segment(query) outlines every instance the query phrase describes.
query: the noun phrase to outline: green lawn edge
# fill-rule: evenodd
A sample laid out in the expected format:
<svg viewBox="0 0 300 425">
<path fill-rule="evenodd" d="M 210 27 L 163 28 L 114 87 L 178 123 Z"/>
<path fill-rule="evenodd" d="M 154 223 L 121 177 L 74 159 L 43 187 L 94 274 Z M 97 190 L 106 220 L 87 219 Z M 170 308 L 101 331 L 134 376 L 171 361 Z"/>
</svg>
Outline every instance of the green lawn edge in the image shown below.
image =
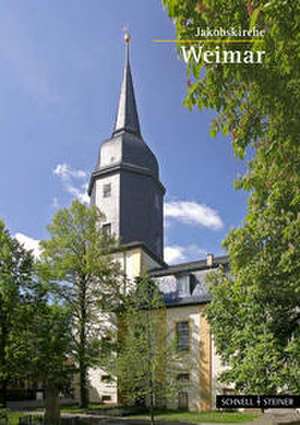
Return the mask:
<svg viewBox="0 0 300 425">
<path fill-rule="evenodd" d="M 195 424 L 206 423 L 232 424 L 241 423 L 248 423 L 254 421 L 261 414 L 250 412 L 223 412 L 219 411 L 203 412 L 189 412 L 167 411 L 156 411 L 156 420 L 163 422 L 178 422 Z M 79 413 L 96 413 L 106 415 L 106 411 L 109 410 L 106 406 L 100 405 L 92 405 L 86 409 L 82 409 L 77 406 L 62 406 L 61 413 L 72 413 L 74 414 Z M 27 413 L 26 412 L 8 411 L 8 425 L 18 425 L 19 418 Z M 149 416 L 146 413 L 140 414 L 131 414 L 122 417 L 125 419 L 137 419 L 148 420 Z"/>
<path fill-rule="evenodd" d="M 245 423 L 254 421 L 261 414 L 252 412 L 224 412 L 220 411 L 202 412 L 189 412 L 167 411 L 156 411 L 156 419 L 160 421 L 173 422 L 180 422 L 193 423 L 197 424 L 202 422 L 205 423 Z M 62 412 L 71 413 L 97 413 L 105 415 L 107 410 L 109 410 L 109 406 L 105 405 L 96 405 L 91 405 L 86 409 L 81 409 L 77 406 L 62 406 Z M 137 413 L 135 414 L 123 415 L 124 418 L 131 419 L 148 419 L 148 415 L 145 413 Z M 123 408 L 120 406 L 115 406 L 116 409 Z"/>
<path fill-rule="evenodd" d="M 173 422 L 194 423 L 192 424 L 207 423 L 220 423 L 224 424 L 245 423 L 254 421 L 260 414 L 248 412 L 221 412 L 217 411 L 207 412 L 173 412 L 159 413 L 155 416 L 157 421 Z M 126 417 L 129 419 L 146 419 L 149 417 L 146 415 L 131 415 Z"/>
</svg>

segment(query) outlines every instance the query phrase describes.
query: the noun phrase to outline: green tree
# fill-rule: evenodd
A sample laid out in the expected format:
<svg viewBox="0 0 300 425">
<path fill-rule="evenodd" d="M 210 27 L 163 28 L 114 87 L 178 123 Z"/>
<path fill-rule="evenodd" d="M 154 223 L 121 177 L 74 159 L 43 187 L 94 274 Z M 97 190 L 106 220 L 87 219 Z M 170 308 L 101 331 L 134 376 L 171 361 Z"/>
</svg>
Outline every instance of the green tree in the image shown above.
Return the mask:
<svg viewBox="0 0 300 425">
<path fill-rule="evenodd" d="M 118 302 L 123 292 L 124 281 L 121 276 L 119 263 L 113 260 L 111 253 L 117 245 L 116 240 L 111 236 L 104 233 L 101 226 L 104 218 L 101 212 L 95 207 L 88 207 L 75 200 L 70 207 L 57 212 L 48 228 L 51 238 L 41 243 L 43 250 L 41 260 L 40 269 L 46 281 L 50 282 L 50 291 L 56 295 L 72 313 L 72 334 L 74 338 L 74 357 L 79 367 L 80 383 L 80 405 L 85 408 L 88 404 L 88 368 L 96 364 L 100 355 L 101 339 L 107 331 L 107 325 L 108 317 L 102 312 L 110 312 L 113 308 L 113 304 Z"/>
<path fill-rule="evenodd" d="M 34 310 L 27 307 L 23 314 L 23 321 L 14 329 L 14 343 L 11 348 L 10 357 L 15 363 L 20 365 L 18 369 L 18 377 L 29 381 L 38 382 L 44 386 L 45 390 L 45 423 L 51 425 L 56 425 L 60 423 L 60 416 L 59 393 L 64 391 L 70 385 L 72 376 L 74 369 L 72 354 L 73 343 L 72 339 L 71 316 L 70 311 L 65 306 L 54 304 L 45 298 L 35 306 Z"/>
<path fill-rule="evenodd" d="M 155 424 L 155 408 L 164 406 L 167 399 L 175 395 L 179 387 L 177 376 L 179 368 L 179 357 L 175 350 L 175 345 L 167 332 L 166 309 L 162 296 L 154 282 L 146 276 L 137 280 L 137 285 L 128 292 L 127 298 L 122 305 L 122 309 L 118 316 L 118 333 L 117 354 L 111 358 L 110 367 L 113 375 L 117 378 L 120 396 L 123 403 L 128 404 L 141 404 L 148 406 L 151 423 Z"/>
<path fill-rule="evenodd" d="M 32 332 L 33 336 L 31 340 L 32 346 L 30 352 L 34 353 L 31 364 L 33 376 L 45 384 L 45 425 L 57 425 L 60 421 L 59 391 L 64 392 L 70 383 L 74 369 L 72 354 L 72 339 L 71 316 L 69 310 L 59 305 L 47 305 L 39 309 L 39 314 L 34 317 Z"/>
<path fill-rule="evenodd" d="M 33 278 L 33 258 L 30 252 L 25 251 L 15 238 L 10 235 L 3 222 L 0 220 L 0 380 L 2 400 L 0 400 L 5 406 L 6 402 L 6 396 L 7 386 L 10 381 L 15 378 L 21 363 L 16 363 L 9 354 L 15 342 L 14 336 L 14 332 L 18 325 L 23 319 L 24 307 L 28 305 L 33 304 L 35 300 Z"/>
<path fill-rule="evenodd" d="M 250 157 L 245 175 L 236 183 L 237 187 L 250 192 L 247 215 L 241 227 L 230 232 L 224 243 L 229 254 L 231 269 L 230 276 L 221 272 L 212 276 L 213 301 L 207 312 L 216 338 L 217 350 L 227 362 L 229 367 L 223 378 L 228 381 L 234 380 L 240 390 L 247 391 L 272 392 L 279 389 L 299 393 L 299 355 L 300 337 L 299 333 L 300 277 L 300 145 L 299 141 L 300 123 L 300 3 L 282 0 L 163 0 L 176 26 L 178 40 L 194 38 L 195 28 L 235 28 L 265 30 L 265 37 L 252 43 L 226 44 L 221 39 L 218 47 L 234 50 L 264 50 L 266 54 L 262 64 L 205 64 L 202 58 L 197 64 L 192 60 L 187 64 L 188 84 L 185 102 L 186 107 L 213 108 L 217 113 L 211 128 L 212 136 L 220 131 L 231 140 L 235 154 L 241 158 Z M 215 49 L 215 44 L 207 42 L 205 49 Z"/>
</svg>

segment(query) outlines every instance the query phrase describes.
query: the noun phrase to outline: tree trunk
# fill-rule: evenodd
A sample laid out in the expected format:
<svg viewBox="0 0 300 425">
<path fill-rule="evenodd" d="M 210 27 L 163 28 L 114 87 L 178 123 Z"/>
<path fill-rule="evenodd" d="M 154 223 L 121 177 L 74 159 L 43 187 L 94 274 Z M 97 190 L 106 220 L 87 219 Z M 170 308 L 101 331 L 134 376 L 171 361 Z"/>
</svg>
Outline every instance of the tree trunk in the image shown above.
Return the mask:
<svg viewBox="0 0 300 425">
<path fill-rule="evenodd" d="M 155 425 L 154 407 L 153 393 L 151 393 L 150 398 L 150 413 L 151 425 Z"/>
<path fill-rule="evenodd" d="M 88 385 L 87 378 L 87 364 L 86 351 L 87 345 L 86 328 L 87 324 L 86 287 L 86 282 L 84 278 L 80 282 L 80 311 L 81 315 L 80 322 L 80 337 L 79 358 L 80 380 L 80 408 L 87 408 L 89 403 Z"/>
<path fill-rule="evenodd" d="M 153 334 L 153 328 L 150 314 L 148 309 L 147 312 L 146 318 L 147 322 L 147 339 L 148 361 L 148 366 L 149 380 L 148 385 L 149 383 L 150 397 L 150 413 L 151 425 L 155 425 L 154 409 L 154 405 L 155 389 L 154 384 L 155 376 L 153 368 L 154 353 L 153 352 L 153 339 L 154 341 Z"/>
<path fill-rule="evenodd" d="M 80 407 L 83 408 L 87 408 L 89 403 L 88 391 L 87 380 L 87 370 L 86 365 L 84 360 L 81 362 L 80 360 L 79 370 L 80 368 Z"/>
<path fill-rule="evenodd" d="M 59 395 L 59 391 L 56 385 L 49 383 L 46 386 L 45 410 L 45 412 L 44 421 L 45 425 L 59 425 L 60 423 L 60 412 Z"/>
</svg>

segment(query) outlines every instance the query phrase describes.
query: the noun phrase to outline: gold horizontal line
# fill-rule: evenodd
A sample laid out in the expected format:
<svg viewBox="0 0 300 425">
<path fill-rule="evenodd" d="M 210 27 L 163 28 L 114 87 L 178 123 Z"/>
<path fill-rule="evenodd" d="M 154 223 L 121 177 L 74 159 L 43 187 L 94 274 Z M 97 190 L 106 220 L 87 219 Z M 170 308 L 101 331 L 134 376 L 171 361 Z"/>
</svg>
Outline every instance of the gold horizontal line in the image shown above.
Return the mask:
<svg viewBox="0 0 300 425">
<path fill-rule="evenodd" d="M 262 41 L 264 40 L 260 38 L 252 39 L 254 38 L 250 39 L 204 39 L 186 40 L 166 39 L 153 39 L 153 42 L 158 43 L 173 43 L 184 44 L 205 43 L 253 43 L 257 41 Z"/>
</svg>

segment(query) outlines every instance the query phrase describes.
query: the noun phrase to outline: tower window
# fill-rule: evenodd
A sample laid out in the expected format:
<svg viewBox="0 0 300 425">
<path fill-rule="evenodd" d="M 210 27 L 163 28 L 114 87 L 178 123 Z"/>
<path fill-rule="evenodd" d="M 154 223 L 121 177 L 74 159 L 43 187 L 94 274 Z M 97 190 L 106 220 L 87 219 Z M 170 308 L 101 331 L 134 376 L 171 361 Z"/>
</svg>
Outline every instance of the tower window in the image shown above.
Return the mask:
<svg viewBox="0 0 300 425">
<path fill-rule="evenodd" d="M 112 379 L 113 378 L 109 375 L 102 375 L 101 378 L 101 382 L 107 383 L 111 383 Z"/>
<path fill-rule="evenodd" d="M 111 184 L 109 183 L 105 184 L 103 186 L 103 197 L 106 198 L 111 196 Z"/>
<path fill-rule="evenodd" d="M 102 226 L 103 234 L 106 236 L 110 236 L 111 234 L 111 223 L 107 223 Z"/>
<path fill-rule="evenodd" d="M 187 321 L 184 321 L 176 323 L 176 334 L 177 350 L 180 351 L 187 351 L 189 350 L 190 340 L 190 335 L 189 322 Z"/>
</svg>

